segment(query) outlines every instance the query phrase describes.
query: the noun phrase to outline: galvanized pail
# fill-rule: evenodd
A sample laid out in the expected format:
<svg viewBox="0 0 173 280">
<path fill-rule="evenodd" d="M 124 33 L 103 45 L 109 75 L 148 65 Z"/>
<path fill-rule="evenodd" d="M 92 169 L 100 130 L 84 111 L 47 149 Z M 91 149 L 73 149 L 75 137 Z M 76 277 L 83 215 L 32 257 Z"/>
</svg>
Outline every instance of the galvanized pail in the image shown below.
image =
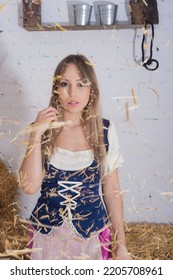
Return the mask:
<svg viewBox="0 0 173 280">
<path fill-rule="evenodd" d="M 91 14 L 92 10 L 92 6 L 87 4 L 75 4 L 77 5 L 73 5 L 74 17 L 75 26 L 76 25 L 80 25 L 84 26 L 85 25 L 89 25 L 90 23 Z"/>
<path fill-rule="evenodd" d="M 114 4 L 103 4 L 98 6 L 99 10 L 100 18 L 100 23 L 103 25 L 112 25 L 116 23 L 116 21 L 118 5 Z"/>
</svg>

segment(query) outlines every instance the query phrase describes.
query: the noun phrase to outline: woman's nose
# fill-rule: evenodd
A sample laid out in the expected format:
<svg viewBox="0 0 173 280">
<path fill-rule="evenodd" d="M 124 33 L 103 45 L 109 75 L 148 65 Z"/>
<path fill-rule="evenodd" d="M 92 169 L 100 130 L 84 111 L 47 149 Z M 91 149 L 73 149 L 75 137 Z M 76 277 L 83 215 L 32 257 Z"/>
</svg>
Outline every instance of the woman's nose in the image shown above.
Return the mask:
<svg viewBox="0 0 173 280">
<path fill-rule="evenodd" d="M 69 88 L 69 96 L 74 96 L 76 92 L 75 86 L 71 85 Z"/>
</svg>

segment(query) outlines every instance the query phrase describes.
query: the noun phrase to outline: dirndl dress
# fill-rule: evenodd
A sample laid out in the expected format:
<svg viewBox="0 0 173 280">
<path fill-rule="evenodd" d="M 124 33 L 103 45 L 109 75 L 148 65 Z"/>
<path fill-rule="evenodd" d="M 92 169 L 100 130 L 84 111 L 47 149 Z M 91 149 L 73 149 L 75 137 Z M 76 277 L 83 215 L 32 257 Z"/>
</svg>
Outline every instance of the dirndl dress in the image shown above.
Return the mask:
<svg viewBox="0 0 173 280">
<path fill-rule="evenodd" d="M 108 216 L 102 197 L 102 193 L 100 181 L 100 172 L 99 167 L 92 150 L 78 151 L 71 151 L 56 147 L 49 163 L 45 163 L 45 176 L 41 188 L 41 194 L 34 209 L 30 217 L 32 228 L 29 246 L 32 248 L 31 259 L 36 260 L 100 260 L 111 258 L 110 233 L 110 222 Z M 123 161 L 121 154 L 119 152 L 119 145 L 116 130 L 113 123 L 105 120 L 104 140 L 107 145 L 107 155 L 106 160 L 105 175 L 119 167 Z"/>
</svg>

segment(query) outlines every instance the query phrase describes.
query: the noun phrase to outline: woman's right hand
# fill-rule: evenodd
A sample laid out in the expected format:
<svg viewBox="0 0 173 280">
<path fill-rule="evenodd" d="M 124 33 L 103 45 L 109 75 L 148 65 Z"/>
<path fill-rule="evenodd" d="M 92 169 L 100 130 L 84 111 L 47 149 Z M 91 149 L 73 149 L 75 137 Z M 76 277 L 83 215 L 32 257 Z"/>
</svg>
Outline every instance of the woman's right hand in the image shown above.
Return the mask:
<svg viewBox="0 0 173 280">
<path fill-rule="evenodd" d="M 31 133 L 35 133 L 33 134 L 41 138 L 42 134 L 47 130 L 52 122 L 57 121 L 58 111 L 53 107 L 51 106 L 47 108 L 40 111 L 37 116 L 35 122 L 32 124 L 31 129 Z"/>
</svg>

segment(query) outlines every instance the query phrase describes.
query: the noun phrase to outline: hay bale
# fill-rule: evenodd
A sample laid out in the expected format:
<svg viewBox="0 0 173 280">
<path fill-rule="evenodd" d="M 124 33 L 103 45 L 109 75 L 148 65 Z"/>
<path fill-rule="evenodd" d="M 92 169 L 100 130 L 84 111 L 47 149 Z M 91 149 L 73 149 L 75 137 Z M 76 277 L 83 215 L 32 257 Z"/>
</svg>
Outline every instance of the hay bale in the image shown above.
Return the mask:
<svg viewBox="0 0 173 280">
<path fill-rule="evenodd" d="M 18 184 L 17 181 L 13 175 L 7 168 L 4 163 L 0 160 L 0 209 L 4 209 L 4 207 L 7 207 L 10 203 L 14 202 L 14 199 L 18 188 Z"/>
<path fill-rule="evenodd" d="M 165 224 L 159 224 L 137 223 L 131 223 L 126 225 L 126 235 L 127 245 L 128 249 L 131 254 L 132 258 L 136 260 L 173 260 L 173 225 Z"/>
<path fill-rule="evenodd" d="M 19 222 L 17 205 L 15 202 L 15 198 L 18 190 L 18 184 L 17 180 L 13 174 L 8 170 L 4 163 L 0 159 L 0 226 L 1 224 L 0 231 L 0 258 L 21 259 L 25 257 L 26 253 L 22 255 L 19 253 L 15 253 L 19 251 L 26 247 L 27 239 L 27 229 L 24 225 Z"/>
</svg>

